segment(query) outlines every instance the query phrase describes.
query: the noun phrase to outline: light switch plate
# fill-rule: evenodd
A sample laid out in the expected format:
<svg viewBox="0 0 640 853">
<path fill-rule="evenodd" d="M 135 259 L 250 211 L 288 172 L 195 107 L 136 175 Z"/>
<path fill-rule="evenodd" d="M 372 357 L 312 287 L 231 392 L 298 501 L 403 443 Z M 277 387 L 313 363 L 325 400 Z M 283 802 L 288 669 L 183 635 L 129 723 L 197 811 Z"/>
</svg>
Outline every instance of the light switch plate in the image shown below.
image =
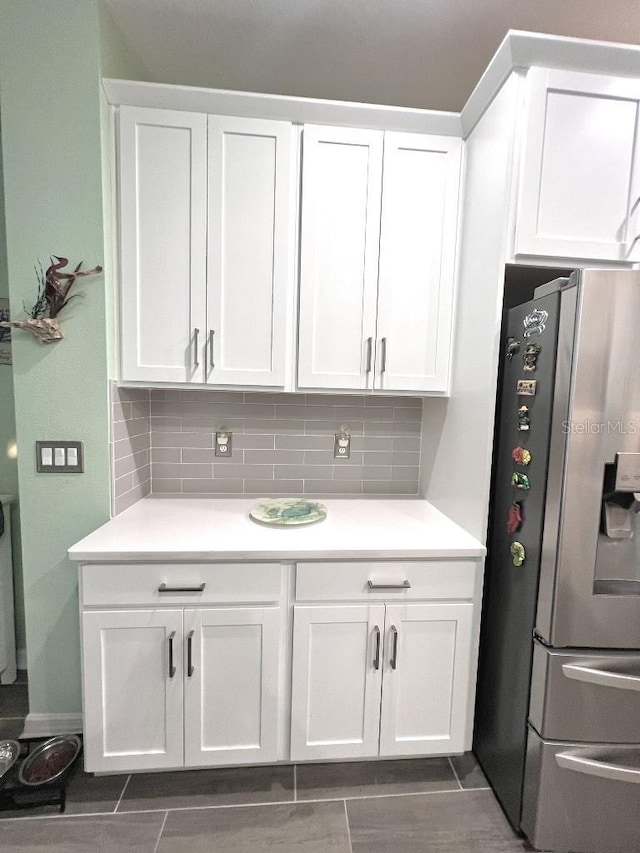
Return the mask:
<svg viewBox="0 0 640 853">
<path fill-rule="evenodd" d="M 83 441 L 36 441 L 36 472 L 41 473 L 84 473 L 83 446 Z"/>
</svg>

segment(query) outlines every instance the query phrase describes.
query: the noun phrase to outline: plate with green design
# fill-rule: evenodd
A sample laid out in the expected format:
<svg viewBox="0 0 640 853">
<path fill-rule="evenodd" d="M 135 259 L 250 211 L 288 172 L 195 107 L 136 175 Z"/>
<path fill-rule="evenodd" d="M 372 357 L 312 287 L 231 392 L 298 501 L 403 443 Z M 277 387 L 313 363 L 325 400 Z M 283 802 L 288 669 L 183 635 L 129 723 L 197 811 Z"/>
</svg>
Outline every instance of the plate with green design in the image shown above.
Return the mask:
<svg viewBox="0 0 640 853">
<path fill-rule="evenodd" d="M 323 521 L 327 515 L 327 509 L 325 505 L 317 501 L 294 498 L 266 499 L 251 508 L 249 514 L 252 520 L 262 524 L 280 527 L 296 526 Z"/>
</svg>

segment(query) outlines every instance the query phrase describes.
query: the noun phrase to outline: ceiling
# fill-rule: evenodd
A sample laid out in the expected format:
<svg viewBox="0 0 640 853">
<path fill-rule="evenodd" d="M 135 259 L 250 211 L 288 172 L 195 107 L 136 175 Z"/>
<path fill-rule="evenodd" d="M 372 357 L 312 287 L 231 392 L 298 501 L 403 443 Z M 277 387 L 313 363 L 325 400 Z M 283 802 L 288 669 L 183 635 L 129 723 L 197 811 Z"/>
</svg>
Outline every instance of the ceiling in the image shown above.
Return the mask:
<svg viewBox="0 0 640 853">
<path fill-rule="evenodd" d="M 208 87 L 459 111 L 509 28 L 610 41 L 640 44 L 640 0 L 102 0 L 130 51 L 145 70 L 147 80 Z"/>
</svg>

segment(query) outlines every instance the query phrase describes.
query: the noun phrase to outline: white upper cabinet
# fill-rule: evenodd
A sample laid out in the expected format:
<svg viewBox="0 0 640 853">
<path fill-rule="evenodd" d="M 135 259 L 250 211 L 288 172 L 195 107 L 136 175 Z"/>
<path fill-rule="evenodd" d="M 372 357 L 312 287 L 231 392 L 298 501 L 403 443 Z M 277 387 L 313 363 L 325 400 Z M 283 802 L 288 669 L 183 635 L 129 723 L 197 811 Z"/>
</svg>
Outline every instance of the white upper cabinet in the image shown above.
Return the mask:
<svg viewBox="0 0 640 853">
<path fill-rule="evenodd" d="M 207 381 L 217 384 L 282 386 L 285 382 L 286 343 L 290 328 L 293 297 L 295 218 L 295 150 L 293 126 L 285 122 L 211 116 L 208 120 L 209 170 L 209 219 L 207 317 Z"/>
<path fill-rule="evenodd" d="M 458 199 L 462 143 L 455 138 L 305 125 L 303 147 L 298 385 L 303 388 L 366 389 L 421 392 L 446 392 L 448 385 Z"/>
<path fill-rule="evenodd" d="M 284 386 L 294 297 L 296 187 L 295 183 L 296 151 L 294 132 L 291 123 L 226 117 L 124 106 L 120 112 L 119 176 L 120 180 L 122 378 L 126 380 L 242 386 Z"/>
<path fill-rule="evenodd" d="M 372 388 L 373 350 L 375 337 L 383 143 L 383 132 L 377 131 L 305 125 L 303 154 L 298 384 L 302 387 L 348 389 Z"/>
<path fill-rule="evenodd" d="M 515 228 L 514 256 L 541 256 L 602 261 L 634 262 L 640 259 L 640 151 L 639 132 L 640 79 L 625 78 L 534 67 L 529 70 L 526 83 L 527 103 Z"/>
<path fill-rule="evenodd" d="M 448 383 L 460 167 L 462 141 L 454 138 L 386 132 L 384 144 L 384 166 L 380 247 L 375 388 L 383 390 L 446 391 Z"/>
<path fill-rule="evenodd" d="M 200 351 L 206 307 L 207 152 L 206 147 L 206 116 L 194 113 L 123 106 L 120 110 L 119 128 L 121 327 L 122 379 L 136 381 L 203 382 L 204 372 Z"/>
</svg>

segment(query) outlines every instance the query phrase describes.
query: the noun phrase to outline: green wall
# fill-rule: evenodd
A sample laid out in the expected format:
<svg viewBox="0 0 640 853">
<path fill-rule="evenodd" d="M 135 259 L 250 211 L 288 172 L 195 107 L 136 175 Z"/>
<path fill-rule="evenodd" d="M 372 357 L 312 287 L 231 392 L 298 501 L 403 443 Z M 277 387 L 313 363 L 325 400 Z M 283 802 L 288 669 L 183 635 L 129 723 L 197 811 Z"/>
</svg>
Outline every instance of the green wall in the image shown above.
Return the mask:
<svg viewBox="0 0 640 853">
<path fill-rule="evenodd" d="M 76 567 L 66 559 L 66 548 L 108 519 L 109 501 L 107 330 L 104 279 L 98 276 L 79 283 L 77 291 L 86 294 L 73 302 L 62 317 L 65 340 L 43 346 L 22 331 L 14 334 L 14 380 L 16 424 L 19 443 L 18 474 L 20 497 L 26 622 L 31 713 L 40 714 L 78 713 L 81 707 Z M 100 102 L 100 37 L 96 0 L 0 0 L 0 81 L 9 293 L 13 307 L 32 303 L 36 289 L 33 266 L 40 259 L 46 268 L 50 254 L 60 254 L 92 266 L 104 261 Z M 36 475 L 34 445 L 37 439 L 82 439 L 85 444 L 85 473 L 81 475 Z"/>
<path fill-rule="evenodd" d="M 18 496 L 18 479 L 17 460 L 10 451 L 15 446 L 16 438 L 15 413 L 13 387 L 13 371 L 11 365 L 0 364 L 0 493 Z M 17 502 L 11 505 L 11 525 L 13 533 L 13 554 L 16 644 L 18 649 L 25 650 L 26 646 L 20 536 L 19 509 Z M 2 157 L 0 156 L 0 298 L 9 298 L 6 250 Z M 1 126 L 0 128 L 0 152 L 1 150 Z"/>
</svg>

